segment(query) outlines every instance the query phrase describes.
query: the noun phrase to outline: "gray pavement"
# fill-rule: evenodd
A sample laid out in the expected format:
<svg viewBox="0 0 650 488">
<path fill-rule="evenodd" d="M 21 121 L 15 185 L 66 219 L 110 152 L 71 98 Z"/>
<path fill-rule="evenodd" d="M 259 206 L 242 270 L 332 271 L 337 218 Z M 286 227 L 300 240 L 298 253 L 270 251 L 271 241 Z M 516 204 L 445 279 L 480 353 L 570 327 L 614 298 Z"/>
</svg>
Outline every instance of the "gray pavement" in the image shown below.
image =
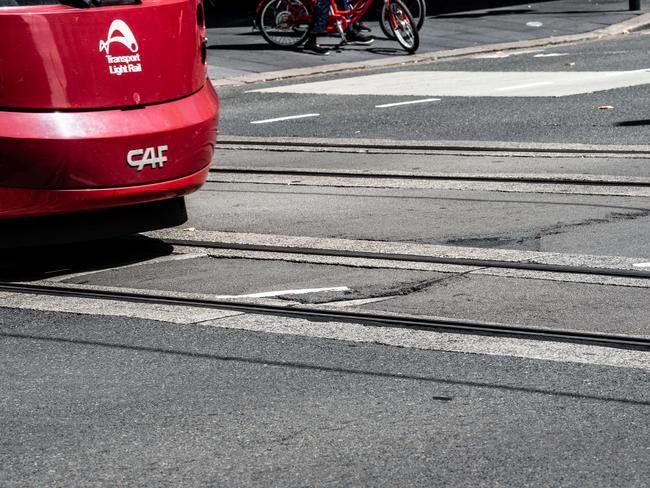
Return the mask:
<svg viewBox="0 0 650 488">
<path fill-rule="evenodd" d="M 370 344 L 222 329 L 208 326 L 186 327 L 138 319 L 0 309 L 0 386 L 12 395 L 0 395 L 0 485 L 10 487 L 49 486 L 508 486 L 619 487 L 646 486 L 649 475 L 647 428 L 650 413 L 646 370 L 606 366 L 409 349 Z"/>
<path fill-rule="evenodd" d="M 437 63 L 429 63 L 364 72 L 334 73 L 304 80 L 284 80 L 265 84 L 219 87 L 222 104 L 220 134 L 263 137 L 301 137 L 414 140 L 427 141 L 510 141 L 536 143 L 610 145 L 638 145 L 647 143 L 649 118 L 646 105 L 638 101 L 648 99 L 650 88 L 647 30 L 637 33 L 559 47 L 512 53 L 473 56 Z M 252 123 L 295 114 L 320 114 L 316 117 L 281 123 Z M 547 90 L 561 87 L 566 79 L 579 94 L 553 97 Z M 427 103 L 379 109 L 379 105 L 414 101 L 422 99 L 435 100 Z M 530 90 L 529 96 L 509 96 L 509 89 L 524 86 Z M 642 77 L 640 85 L 628 86 L 629 77 Z M 595 75 L 603 84 L 586 83 L 583 78 L 593 80 Z M 385 92 L 389 88 L 399 88 L 399 93 Z M 456 94 L 446 93 L 449 89 L 458 90 Z M 348 93 L 355 86 L 358 93 Z"/>
<path fill-rule="evenodd" d="M 583 34 L 641 17 L 650 7 L 650 0 L 641 0 L 642 11 L 630 12 L 628 0 L 555 0 L 496 8 L 440 14 L 433 2 L 429 2 L 429 15 L 421 32 L 421 47 L 417 54 L 431 54 L 466 48 L 470 49 L 489 44 L 499 44 Z M 356 63 L 383 59 L 389 62 L 406 62 L 409 58 L 397 43 L 384 38 L 376 22 L 369 22 L 378 40 L 371 46 L 346 46 L 330 56 L 318 56 L 304 53 L 299 50 L 281 50 L 269 46 L 258 33 L 252 31 L 252 17 L 250 21 L 231 26 L 213 27 L 208 29 L 210 77 L 221 84 L 228 78 L 235 78 L 252 74 L 299 68 L 313 68 L 341 63 Z M 324 44 L 336 44 L 336 39 L 324 40 Z"/>
<path fill-rule="evenodd" d="M 0 306 L 0 486 L 544 486 L 645 487 L 650 479 L 648 353 L 604 347 L 305 320 L 221 310 L 122 301 L 2 292 Z M 632 269 L 649 263 L 650 211 L 646 196 L 540 193 L 539 188 L 496 190 L 487 186 L 451 188 L 384 187 L 380 177 L 353 188 L 349 178 L 313 184 L 294 174 L 279 182 L 257 174 L 226 183 L 217 171 L 208 184 L 189 199 L 190 222 L 175 231 L 177 237 L 214 235 L 225 241 L 422 254 Z M 0 279 L 49 280 L 64 286 L 130 288 L 158 295 L 204 293 L 236 295 L 273 291 L 273 304 L 321 303 L 342 309 L 443 316 L 502 323 L 648 336 L 647 280 L 388 262 L 338 257 L 277 255 L 175 247 L 150 239 L 87 244 L 2 254 Z M 525 45 L 535 39 L 578 35 L 642 17 L 628 11 L 628 1 L 561 0 L 431 16 L 423 33 L 422 58 L 406 56 L 389 41 L 379 39 L 372 48 L 347 47 L 327 58 L 269 48 L 246 22 L 210 29 L 209 72 L 222 87 L 222 134 L 314 137 L 314 126 L 346 138 L 477 139 L 478 129 L 498 125 L 487 108 L 500 109 L 515 141 L 573 142 L 604 143 L 647 144 L 647 118 L 638 99 L 647 99 L 647 87 L 612 91 L 604 102 L 591 94 L 570 103 L 572 117 L 555 116 L 561 103 L 450 100 L 438 132 L 416 132 L 428 119 L 415 117 L 411 126 L 388 114 L 365 124 L 376 98 L 350 97 L 333 106 L 321 103 L 324 122 L 257 128 L 249 122 L 304 103 L 305 98 L 245 93 L 247 87 L 225 85 L 264 78 L 266 72 L 289 69 L 295 74 L 354 63 L 401 62 Z M 647 159 L 640 157 L 525 157 L 521 155 L 435 155 L 260 152 L 218 151 L 214 167 L 432 172 L 647 178 Z M 579 69 L 635 69 L 644 64 L 645 34 L 566 50 L 591 60 Z M 543 64 L 546 71 L 568 69 L 564 58 L 534 58 L 455 60 L 461 69 L 524 71 Z M 594 103 L 615 105 L 614 111 L 596 111 Z M 530 113 L 529 131 L 515 130 Z M 358 110 L 357 118 L 340 119 L 341 112 Z M 495 142 L 494 132 L 485 131 L 486 144 Z M 344 287 L 348 289 L 316 292 L 308 289 Z M 281 294 L 291 287 L 302 294 Z"/>
<path fill-rule="evenodd" d="M 586 196 L 503 193 L 472 191 L 397 189 L 367 188 L 307 187 L 289 185 L 221 184 L 209 183 L 189 201 L 190 220 L 188 226 L 204 230 L 358 239 L 557 252 L 583 253 L 648 258 L 649 211 L 646 199 Z"/>
</svg>

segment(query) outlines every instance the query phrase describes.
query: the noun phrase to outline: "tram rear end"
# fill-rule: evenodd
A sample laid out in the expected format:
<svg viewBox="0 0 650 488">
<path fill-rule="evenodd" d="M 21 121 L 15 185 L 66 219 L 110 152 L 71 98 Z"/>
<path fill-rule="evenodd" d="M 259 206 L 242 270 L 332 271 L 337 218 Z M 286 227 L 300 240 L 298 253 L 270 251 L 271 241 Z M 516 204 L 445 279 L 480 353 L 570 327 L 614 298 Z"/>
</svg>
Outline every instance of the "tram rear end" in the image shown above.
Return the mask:
<svg viewBox="0 0 650 488">
<path fill-rule="evenodd" d="M 196 190 L 206 181 L 213 153 L 217 130 L 218 98 L 207 76 L 205 25 L 202 1 L 196 0 L 63 0 L 0 0 L 0 229 L 0 247 L 98 238 L 177 225 L 187 220 L 183 197 Z"/>
</svg>

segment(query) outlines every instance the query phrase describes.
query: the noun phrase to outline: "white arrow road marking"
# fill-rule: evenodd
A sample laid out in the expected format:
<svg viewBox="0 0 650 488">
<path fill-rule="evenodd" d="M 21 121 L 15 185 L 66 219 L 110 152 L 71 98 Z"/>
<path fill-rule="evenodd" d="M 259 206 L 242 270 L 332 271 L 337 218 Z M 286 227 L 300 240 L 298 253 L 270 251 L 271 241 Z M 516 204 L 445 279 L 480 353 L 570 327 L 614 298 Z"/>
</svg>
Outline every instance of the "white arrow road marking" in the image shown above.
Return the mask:
<svg viewBox="0 0 650 488">
<path fill-rule="evenodd" d="M 439 98 L 429 98 L 427 99 L 401 102 L 385 104 L 377 105 L 376 104 L 375 108 L 386 108 L 399 106 L 406 105 L 426 103 L 438 101 L 442 100 Z"/>
<path fill-rule="evenodd" d="M 321 114 L 304 114 L 302 115 L 288 116 L 284 117 L 269 119 L 254 121 L 251 122 L 251 124 L 263 124 L 276 122 L 283 121 L 299 119 L 317 117 Z"/>
</svg>

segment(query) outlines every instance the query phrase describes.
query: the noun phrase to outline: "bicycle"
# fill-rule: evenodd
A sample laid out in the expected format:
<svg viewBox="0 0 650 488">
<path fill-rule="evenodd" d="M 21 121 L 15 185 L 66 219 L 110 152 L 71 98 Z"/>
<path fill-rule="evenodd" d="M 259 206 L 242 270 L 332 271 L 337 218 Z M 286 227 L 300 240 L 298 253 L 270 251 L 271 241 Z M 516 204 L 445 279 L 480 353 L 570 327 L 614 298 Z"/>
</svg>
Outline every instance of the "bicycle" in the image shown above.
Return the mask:
<svg viewBox="0 0 650 488">
<path fill-rule="evenodd" d="M 426 14 L 426 4 L 425 0 L 401 0 L 412 16 L 418 31 L 421 30 L 425 20 Z M 390 21 L 387 9 L 387 2 L 384 2 L 381 9 L 380 20 L 379 25 L 385 36 L 390 39 L 396 39 L 390 27 Z M 368 0 L 359 0 L 359 3 L 367 1 Z"/>
<path fill-rule="evenodd" d="M 418 31 L 421 29 L 424 23 L 426 15 L 426 5 L 425 0 L 401 0 L 411 14 L 415 23 L 415 25 Z M 390 24 L 387 13 L 385 12 L 386 6 L 386 1 L 382 8 L 379 26 L 388 39 L 394 39 L 394 36 L 390 28 Z"/>
<path fill-rule="evenodd" d="M 292 48 L 301 45 L 306 39 L 309 32 L 315 0 L 261 0 L 257 7 L 256 24 L 265 40 L 273 46 L 284 48 Z M 409 53 L 413 53 L 419 48 L 419 35 L 414 18 L 402 0 L 384 0 L 382 12 L 393 38 Z M 359 21 L 373 4 L 373 0 L 358 0 L 348 9 L 339 9 L 335 0 L 332 0 L 331 8 L 326 29 L 326 33 L 337 33 L 341 38 L 341 46 L 346 43 L 345 33 L 349 26 Z"/>
</svg>

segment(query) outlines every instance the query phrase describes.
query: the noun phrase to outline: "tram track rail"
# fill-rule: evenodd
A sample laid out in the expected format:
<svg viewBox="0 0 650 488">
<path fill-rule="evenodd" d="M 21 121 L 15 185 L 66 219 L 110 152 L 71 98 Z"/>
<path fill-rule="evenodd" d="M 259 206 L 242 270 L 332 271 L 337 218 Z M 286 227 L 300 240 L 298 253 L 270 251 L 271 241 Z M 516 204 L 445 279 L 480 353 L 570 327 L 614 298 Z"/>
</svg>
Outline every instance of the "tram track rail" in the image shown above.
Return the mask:
<svg viewBox="0 0 650 488">
<path fill-rule="evenodd" d="M 507 156 L 558 157 L 585 157 L 650 158 L 650 145 L 609 145 L 570 143 L 551 143 L 496 141 L 393 140 L 387 139 L 339 138 L 292 137 L 266 137 L 227 135 L 220 135 L 218 139 L 218 148 L 228 150 L 291 151 L 306 152 L 342 152 L 400 154 L 483 154 Z"/>
<path fill-rule="evenodd" d="M 438 256 L 385 252 L 359 251 L 293 246 L 223 242 L 212 240 L 196 240 L 173 238 L 160 238 L 161 242 L 173 246 L 179 246 L 196 249 L 211 249 L 268 253 L 356 259 L 367 259 L 381 261 L 390 261 L 435 264 L 485 269 L 490 268 L 506 269 L 523 271 L 602 276 L 607 277 L 641 279 L 646 280 L 650 279 L 650 272 L 642 269 L 625 269 L 541 263 L 525 261 L 512 261 L 488 259 L 442 257 Z"/>
<path fill-rule="evenodd" d="M 334 310 L 330 308 L 299 305 L 287 306 L 231 300 L 222 300 L 203 297 L 185 296 L 157 291 L 122 291 L 113 289 L 109 290 L 75 285 L 58 285 L 4 282 L 0 284 L 0 292 L 7 293 L 118 301 L 146 304 L 214 309 L 251 314 L 265 315 L 314 321 L 343 323 L 379 327 L 397 328 L 424 331 L 533 340 L 551 342 L 568 343 L 627 350 L 650 351 L 650 338 L 623 335 L 607 334 L 561 329 L 555 329 L 515 326 L 476 321 L 440 318 L 434 318 L 343 310 Z"/>
<path fill-rule="evenodd" d="M 210 170 L 211 175 L 271 176 L 335 178 L 390 180 L 448 181 L 461 182 L 479 182 L 564 185 L 639 188 L 650 188 L 650 178 L 636 177 L 623 177 L 584 175 L 527 175 L 505 174 L 500 175 L 488 174 L 445 174 L 402 172 L 372 172 L 348 170 L 320 170 L 298 169 L 268 168 L 251 168 L 217 167 Z"/>
</svg>

